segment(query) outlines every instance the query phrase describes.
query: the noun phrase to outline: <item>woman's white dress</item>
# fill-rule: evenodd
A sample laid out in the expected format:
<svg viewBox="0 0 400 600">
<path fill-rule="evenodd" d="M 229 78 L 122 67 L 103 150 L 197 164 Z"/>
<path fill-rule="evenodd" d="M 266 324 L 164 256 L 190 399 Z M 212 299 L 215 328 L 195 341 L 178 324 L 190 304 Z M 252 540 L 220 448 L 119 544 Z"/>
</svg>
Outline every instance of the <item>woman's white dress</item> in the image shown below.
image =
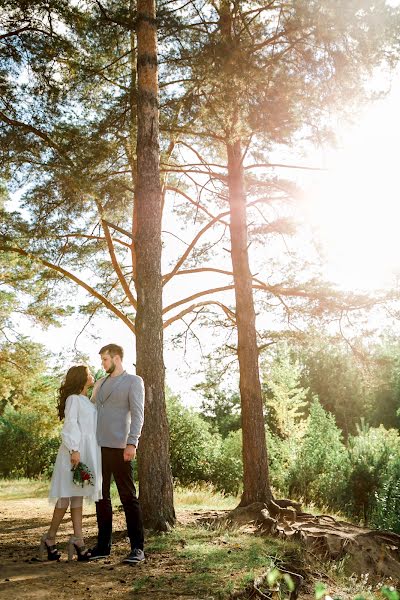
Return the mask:
<svg viewBox="0 0 400 600">
<path fill-rule="evenodd" d="M 97 412 L 95 405 L 85 396 L 81 395 L 71 395 L 66 399 L 64 424 L 61 433 L 62 442 L 58 452 L 50 485 L 49 500 L 55 502 L 60 498 L 69 498 L 75 496 L 82 496 L 93 501 L 97 501 L 102 498 L 101 450 L 96 440 Z M 78 486 L 72 482 L 72 477 L 70 455 L 71 450 L 76 450 L 80 452 L 80 461 L 88 467 L 93 476 L 93 485 Z"/>
</svg>

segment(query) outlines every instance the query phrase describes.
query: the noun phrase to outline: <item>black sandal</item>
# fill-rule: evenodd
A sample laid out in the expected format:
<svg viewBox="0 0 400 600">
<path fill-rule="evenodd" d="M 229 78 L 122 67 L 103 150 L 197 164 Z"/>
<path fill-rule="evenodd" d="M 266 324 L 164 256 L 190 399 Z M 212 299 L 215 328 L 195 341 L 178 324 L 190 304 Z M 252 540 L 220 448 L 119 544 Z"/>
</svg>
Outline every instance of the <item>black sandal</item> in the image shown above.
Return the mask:
<svg viewBox="0 0 400 600">
<path fill-rule="evenodd" d="M 44 560 L 44 554 L 47 549 L 47 560 L 52 561 L 59 561 L 61 557 L 61 553 L 58 550 L 56 545 L 50 545 L 46 542 L 49 538 L 46 536 L 49 534 L 44 534 L 41 539 L 39 550 L 40 560 Z"/>
<path fill-rule="evenodd" d="M 76 553 L 78 561 L 86 562 L 90 560 L 90 550 L 85 547 L 86 546 L 81 546 L 77 545 L 77 542 L 83 542 L 82 538 L 78 538 L 71 536 L 68 543 L 68 561 L 72 561 L 74 553 Z"/>
</svg>

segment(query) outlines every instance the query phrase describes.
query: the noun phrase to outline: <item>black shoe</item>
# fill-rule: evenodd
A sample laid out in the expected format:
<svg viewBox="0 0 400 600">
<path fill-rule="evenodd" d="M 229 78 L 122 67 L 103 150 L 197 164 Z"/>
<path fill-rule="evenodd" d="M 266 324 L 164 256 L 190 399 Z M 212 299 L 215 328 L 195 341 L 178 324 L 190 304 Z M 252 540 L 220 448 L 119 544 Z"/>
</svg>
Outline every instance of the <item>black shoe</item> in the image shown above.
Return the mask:
<svg viewBox="0 0 400 600">
<path fill-rule="evenodd" d="M 111 549 L 109 547 L 105 549 L 100 547 L 96 545 L 94 548 L 88 550 L 87 553 L 88 559 L 89 561 L 96 560 L 109 557 Z"/>
<path fill-rule="evenodd" d="M 47 534 L 44 534 L 41 539 L 39 551 L 40 556 L 40 560 L 43 560 L 45 551 L 47 551 L 47 560 L 52 561 L 59 561 L 61 557 L 61 553 L 57 549 L 56 545 L 49 545 L 48 542 Z"/>
<path fill-rule="evenodd" d="M 130 553 L 123 561 L 125 563 L 134 564 L 145 561 L 145 557 L 144 553 L 142 549 L 134 548 Z"/>
<path fill-rule="evenodd" d="M 72 535 L 68 543 L 68 561 L 72 561 L 74 553 L 76 553 L 78 561 L 82 562 L 82 561 L 86 562 L 89 561 L 90 550 L 84 547 L 82 538 L 77 538 Z M 77 542 L 81 542 L 81 545 L 78 545 Z"/>
</svg>

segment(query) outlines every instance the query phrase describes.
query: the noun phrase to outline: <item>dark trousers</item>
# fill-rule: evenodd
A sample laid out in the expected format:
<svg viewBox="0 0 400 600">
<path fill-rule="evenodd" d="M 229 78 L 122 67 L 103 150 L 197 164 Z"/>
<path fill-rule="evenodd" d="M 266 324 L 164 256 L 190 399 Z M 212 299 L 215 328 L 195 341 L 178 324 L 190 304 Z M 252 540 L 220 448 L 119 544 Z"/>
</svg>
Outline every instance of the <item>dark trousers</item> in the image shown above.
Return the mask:
<svg viewBox="0 0 400 600">
<path fill-rule="evenodd" d="M 103 498 L 96 503 L 96 509 L 98 528 L 98 544 L 101 548 L 105 549 L 111 546 L 112 534 L 112 507 L 110 493 L 111 476 L 113 475 L 115 480 L 121 502 L 124 509 L 126 520 L 128 537 L 129 537 L 132 549 L 135 548 L 143 549 L 144 541 L 144 535 L 142 517 L 140 508 L 134 484 L 132 461 L 125 462 L 123 458 L 123 449 L 102 447 L 101 449 L 102 457 L 102 467 L 103 481 L 102 492 Z"/>
</svg>

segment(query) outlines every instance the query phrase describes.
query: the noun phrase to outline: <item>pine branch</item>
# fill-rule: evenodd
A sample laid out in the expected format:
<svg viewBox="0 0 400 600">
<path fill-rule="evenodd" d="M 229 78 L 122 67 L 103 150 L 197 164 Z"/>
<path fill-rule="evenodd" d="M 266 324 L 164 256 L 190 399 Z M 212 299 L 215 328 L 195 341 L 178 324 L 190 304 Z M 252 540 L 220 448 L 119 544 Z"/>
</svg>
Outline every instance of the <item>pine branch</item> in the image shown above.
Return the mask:
<svg viewBox="0 0 400 600">
<path fill-rule="evenodd" d="M 102 222 L 106 224 L 109 228 L 111 228 L 128 237 L 131 239 L 133 239 L 133 237 L 132 233 L 129 232 L 121 227 L 110 222 L 104 219 L 102 219 Z"/>
<path fill-rule="evenodd" d="M 175 276 L 182 275 L 191 274 L 203 272 L 212 272 L 233 276 L 233 272 L 221 269 L 209 267 L 200 267 L 198 268 L 188 269 L 184 270 L 180 270 L 174 274 L 177 275 Z"/>
<path fill-rule="evenodd" d="M 256 168 L 282 168 L 295 169 L 315 171 L 327 171 L 327 168 L 318 167 L 314 167 L 295 165 L 290 165 L 279 163 L 262 163 L 258 164 L 254 164 L 245 166 L 243 170 L 248 170 Z"/>
<path fill-rule="evenodd" d="M 19 34 L 24 32 L 25 31 L 30 31 L 38 33 L 41 33 L 47 36 L 53 37 L 54 33 L 53 31 L 47 31 L 31 25 L 27 25 L 16 30 L 11 31 L 0 35 L 0 40 L 10 37 L 18 36 Z"/>
<path fill-rule="evenodd" d="M 161 167 L 160 172 L 171 172 L 194 174 L 198 174 L 211 176 L 222 181 L 226 182 L 228 178 L 224 175 L 211 171 L 204 171 L 192 169 L 187 170 L 183 168 L 171 167 L 173 168 L 169 167 L 167 168 L 162 168 Z"/>
<path fill-rule="evenodd" d="M 186 142 L 182 140 L 178 140 L 177 139 L 176 144 L 183 145 L 196 155 L 202 164 L 206 165 L 215 166 L 223 169 L 227 169 L 227 165 L 225 165 L 210 163 L 204 158 L 202 156 L 195 148 Z"/>
<path fill-rule="evenodd" d="M 203 307 L 209 305 L 216 305 L 220 307 L 224 312 L 233 325 L 236 325 L 235 313 L 229 309 L 226 305 L 218 301 L 211 300 L 209 301 L 205 301 L 193 304 L 174 316 L 164 322 L 163 328 L 166 328 L 176 321 L 182 319 L 182 317 L 191 312 L 195 309 L 199 307 Z"/>
<path fill-rule="evenodd" d="M 62 158 L 68 163 L 70 167 L 75 168 L 73 161 L 67 156 L 61 146 L 51 139 L 49 135 L 45 133 L 33 126 L 29 124 L 13 119 L 9 118 L 6 114 L 0 111 L 0 120 L 13 127 L 19 128 L 35 135 L 41 139 L 50 147 L 57 151 Z"/>
<path fill-rule="evenodd" d="M 135 24 L 128 21 L 124 21 L 110 17 L 103 5 L 101 4 L 99 0 L 95 0 L 95 2 L 99 8 L 101 13 L 102 14 L 104 19 L 110 23 L 115 24 L 116 24 L 129 31 L 133 30 Z"/>
<path fill-rule="evenodd" d="M 186 298 L 178 301 L 168 306 L 163 309 L 163 314 L 175 308 L 202 296 L 220 292 L 223 291 L 235 289 L 233 284 L 228 286 L 223 286 L 207 290 L 204 290 Z"/>
<path fill-rule="evenodd" d="M 192 198 L 187 194 L 178 188 L 171 186 L 168 185 L 164 187 L 166 190 L 174 192 L 181 195 L 196 207 L 196 208 L 201 210 L 211 218 L 214 219 L 217 217 L 208 211 L 207 208 L 202 205 L 197 201 Z M 226 226 L 229 226 L 229 223 L 220 219 L 219 221 Z"/>
<path fill-rule="evenodd" d="M 84 289 L 90 294 L 102 302 L 102 304 L 112 312 L 127 325 L 130 330 L 135 334 L 135 327 L 133 322 L 123 313 L 118 309 L 104 296 L 88 284 L 62 267 L 54 264 L 30 252 L 18 247 L 8 246 L 4 244 L 0 244 L 0 251 L 16 253 L 22 256 L 27 257 L 40 264 L 63 275 Z"/>
<path fill-rule="evenodd" d="M 181 266 L 185 261 L 191 252 L 202 235 L 216 223 L 220 221 L 222 217 L 223 217 L 229 214 L 229 210 L 215 217 L 204 226 L 198 233 L 189 245 L 185 252 L 177 262 L 174 267 L 172 271 L 164 276 L 164 285 L 175 275 Z"/>
<path fill-rule="evenodd" d="M 102 224 L 112 264 L 120 282 L 123 289 L 127 297 L 136 310 L 137 306 L 137 300 L 133 295 L 122 271 L 115 253 L 115 250 L 111 235 L 108 226 L 106 222 L 102 220 Z"/>
<path fill-rule="evenodd" d="M 0 35 L 0 40 L 2 40 L 6 38 L 16 36 L 25 31 L 31 29 L 31 27 L 30 25 L 26 25 L 26 26 L 20 28 L 13 31 L 7 32 L 3 34 Z"/>
<path fill-rule="evenodd" d="M 95 240 L 100 241 L 106 241 L 106 237 L 85 234 L 77 233 L 68 233 L 64 234 L 55 236 L 56 239 L 60 239 L 73 237 L 80 238 Z M 112 238 L 113 242 L 119 243 L 120 244 L 130 249 L 131 245 L 121 240 L 116 238 Z"/>
</svg>

